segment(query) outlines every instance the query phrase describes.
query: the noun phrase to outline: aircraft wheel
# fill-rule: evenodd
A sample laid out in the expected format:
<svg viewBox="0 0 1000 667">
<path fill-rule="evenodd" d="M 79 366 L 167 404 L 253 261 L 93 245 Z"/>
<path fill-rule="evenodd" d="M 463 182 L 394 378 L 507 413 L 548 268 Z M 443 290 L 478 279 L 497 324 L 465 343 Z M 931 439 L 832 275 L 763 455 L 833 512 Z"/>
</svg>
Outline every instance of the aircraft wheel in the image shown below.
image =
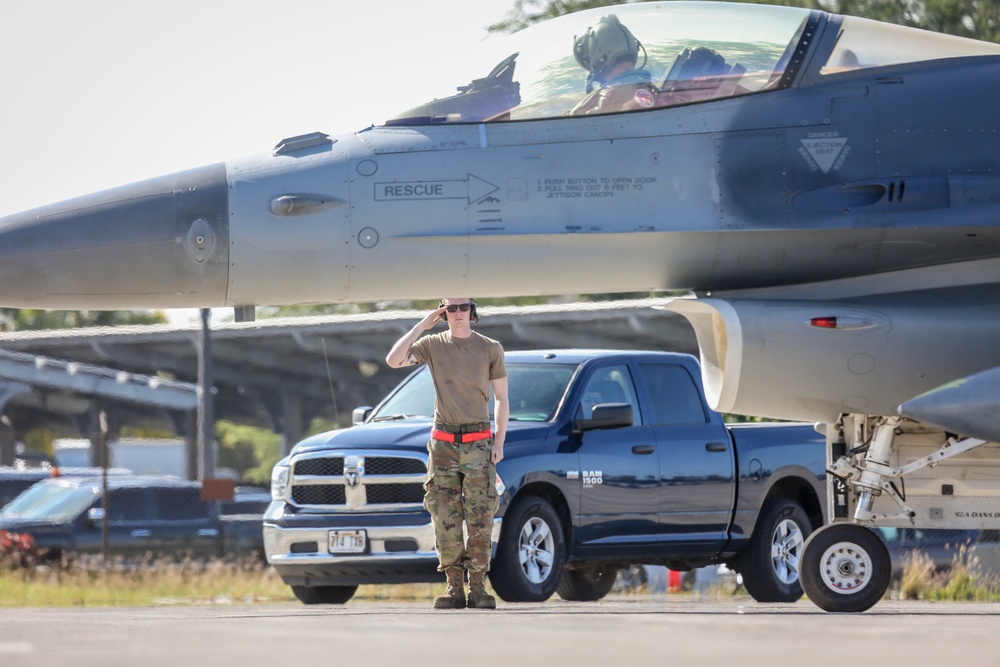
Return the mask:
<svg viewBox="0 0 1000 667">
<path fill-rule="evenodd" d="M 808 598 L 823 610 L 833 612 L 861 612 L 870 608 L 882 598 L 889 585 L 891 577 L 891 558 L 883 541 L 869 529 L 855 524 L 833 524 L 820 529 L 812 534 L 805 542 L 801 570 L 801 584 Z"/>
</svg>

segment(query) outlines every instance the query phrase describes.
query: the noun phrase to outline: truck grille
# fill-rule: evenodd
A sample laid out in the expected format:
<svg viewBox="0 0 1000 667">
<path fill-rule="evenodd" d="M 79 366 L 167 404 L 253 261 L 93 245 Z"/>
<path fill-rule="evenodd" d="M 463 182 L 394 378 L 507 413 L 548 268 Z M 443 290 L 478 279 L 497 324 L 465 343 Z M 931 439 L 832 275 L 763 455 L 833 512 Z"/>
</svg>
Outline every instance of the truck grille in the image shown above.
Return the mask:
<svg viewBox="0 0 1000 667">
<path fill-rule="evenodd" d="M 331 476 L 343 474 L 343 458 L 316 458 L 314 459 L 305 459 L 296 463 L 294 473 L 297 475 L 310 475 Z"/>
<path fill-rule="evenodd" d="M 296 505 L 342 505 L 346 504 L 346 496 L 344 486 L 328 485 L 321 486 L 301 486 L 293 487 L 292 499 Z"/>
<path fill-rule="evenodd" d="M 339 452 L 333 456 L 326 454 L 303 455 L 293 460 L 290 499 L 291 504 L 305 509 L 330 510 L 361 510 L 366 511 L 395 510 L 403 506 L 422 507 L 427 469 L 426 455 L 414 452 L 403 455 L 367 452 L 363 455 L 343 454 Z"/>
</svg>

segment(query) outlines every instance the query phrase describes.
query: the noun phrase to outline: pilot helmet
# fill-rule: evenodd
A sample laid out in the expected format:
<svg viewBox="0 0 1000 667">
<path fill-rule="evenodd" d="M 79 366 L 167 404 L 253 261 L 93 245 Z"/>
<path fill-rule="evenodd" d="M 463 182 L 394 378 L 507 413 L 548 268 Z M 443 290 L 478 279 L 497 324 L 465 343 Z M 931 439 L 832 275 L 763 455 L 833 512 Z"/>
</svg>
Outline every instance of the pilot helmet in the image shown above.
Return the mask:
<svg viewBox="0 0 1000 667">
<path fill-rule="evenodd" d="M 623 60 L 628 60 L 634 67 L 641 45 L 629 30 L 621 23 L 615 14 L 609 14 L 601 18 L 596 26 L 590 27 L 584 35 L 574 37 L 574 54 L 578 63 L 590 72 L 590 78 L 601 83 L 605 83 L 605 78 L 616 65 Z"/>
</svg>

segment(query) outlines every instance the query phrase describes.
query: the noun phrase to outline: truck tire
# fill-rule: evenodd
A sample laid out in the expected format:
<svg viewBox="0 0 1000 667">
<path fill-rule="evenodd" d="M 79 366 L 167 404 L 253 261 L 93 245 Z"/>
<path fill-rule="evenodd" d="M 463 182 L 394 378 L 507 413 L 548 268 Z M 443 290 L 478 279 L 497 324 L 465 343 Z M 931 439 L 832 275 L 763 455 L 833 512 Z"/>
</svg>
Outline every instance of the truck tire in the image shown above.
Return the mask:
<svg viewBox="0 0 1000 667">
<path fill-rule="evenodd" d="M 799 504 L 787 498 L 770 498 L 764 503 L 752 535 L 744 551 L 737 560 L 737 567 L 747 592 L 758 602 L 793 602 L 799 599 L 803 593 L 799 575 L 803 546 L 812 529 L 809 519 Z"/>
<path fill-rule="evenodd" d="M 550 598 L 557 589 L 565 560 L 565 548 L 562 528 L 557 514 L 551 504 L 542 498 L 528 496 L 515 503 L 505 515 L 496 555 L 489 577 L 494 590 L 506 602 L 542 602 Z"/>
<path fill-rule="evenodd" d="M 873 532 L 866 527 L 854 524 L 835 524 L 822 527 L 805 542 L 802 563 L 802 585 L 809 599 L 823 610 L 830 612 L 861 612 L 867 610 L 882 598 L 890 583 L 892 569 L 891 558 L 884 542 Z"/>
<path fill-rule="evenodd" d="M 582 601 L 586 602 L 600 600 L 610 592 L 617 579 L 619 568 L 608 566 L 597 566 L 583 569 L 564 569 L 558 583 L 557 592 L 562 599 L 568 601 Z"/>
<path fill-rule="evenodd" d="M 308 605 L 317 604 L 343 604 L 349 601 L 357 591 L 358 585 L 350 586 L 307 586 L 293 585 L 291 587 L 295 597 L 303 603 Z"/>
</svg>

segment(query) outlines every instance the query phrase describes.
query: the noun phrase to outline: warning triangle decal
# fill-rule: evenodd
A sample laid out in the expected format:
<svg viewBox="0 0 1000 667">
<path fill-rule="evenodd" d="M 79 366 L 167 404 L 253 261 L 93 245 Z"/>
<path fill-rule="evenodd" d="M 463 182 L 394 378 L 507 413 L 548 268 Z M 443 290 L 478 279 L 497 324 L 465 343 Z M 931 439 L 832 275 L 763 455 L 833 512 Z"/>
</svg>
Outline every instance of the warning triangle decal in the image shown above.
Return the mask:
<svg viewBox="0 0 1000 667">
<path fill-rule="evenodd" d="M 847 138 L 837 137 L 830 138 L 802 139 L 801 142 L 818 167 L 827 174 L 841 153 L 844 147 L 847 142 Z"/>
</svg>

